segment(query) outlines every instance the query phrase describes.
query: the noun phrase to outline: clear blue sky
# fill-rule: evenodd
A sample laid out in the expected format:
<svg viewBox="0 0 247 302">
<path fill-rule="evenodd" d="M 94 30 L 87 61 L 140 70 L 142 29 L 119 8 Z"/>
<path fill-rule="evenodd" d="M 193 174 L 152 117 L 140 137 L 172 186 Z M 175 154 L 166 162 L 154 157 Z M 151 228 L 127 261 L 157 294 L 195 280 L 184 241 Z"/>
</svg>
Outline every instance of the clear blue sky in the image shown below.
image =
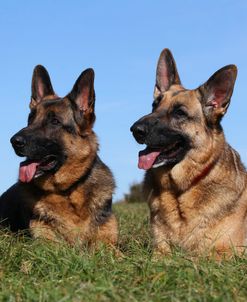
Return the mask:
<svg viewBox="0 0 247 302">
<path fill-rule="evenodd" d="M 230 1 L 224 0 L 195 1 L 190 0 L 168 1 L 127 0 L 123 1 L 106 0 L 90 1 L 61 0 L 23 1 L 4 0 L 0 6 L 0 55 L 1 67 L 0 100 L 1 104 L 0 133 L 0 193 L 16 181 L 20 159 L 15 155 L 9 142 L 12 135 L 26 125 L 32 72 L 35 65 L 42 64 L 49 70 L 55 91 L 63 97 L 71 88 L 81 71 L 92 66 L 96 73 L 96 121 L 95 130 L 99 137 L 101 157 L 114 173 L 117 183 L 115 199 L 120 198 L 132 182 L 142 180 L 143 172 L 137 169 L 137 154 L 140 148 L 132 137 L 129 128 L 134 121 L 150 111 L 154 84 L 157 59 L 162 49 L 166 47 L 171 49 L 177 62 L 179 73 L 185 88 L 195 88 L 222 66 L 233 63 L 238 66 L 239 72 L 231 105 L 223 123 L 227 139 L 241 155 L 244 162 L 247 163 L 247 99 L 246 95 L 247 81 L 247 0 Z"/>
</svg>

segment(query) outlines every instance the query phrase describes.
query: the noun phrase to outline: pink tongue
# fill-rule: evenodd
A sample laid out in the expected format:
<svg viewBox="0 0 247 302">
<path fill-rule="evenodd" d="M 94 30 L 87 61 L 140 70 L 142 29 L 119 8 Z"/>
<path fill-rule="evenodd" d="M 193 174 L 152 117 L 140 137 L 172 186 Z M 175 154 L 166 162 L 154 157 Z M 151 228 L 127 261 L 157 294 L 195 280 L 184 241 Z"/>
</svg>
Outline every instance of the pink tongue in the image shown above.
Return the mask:
<svg viewBox="0 0 247 302">
<path fill-rule="evenodd" d="M 139 152 L 139 157 L 138 168 L 146 170 L 150 169 L 153 165 L 156 159 L 159 155 L 162 152 L 158 151 L 155 151 L 148 153 L 147 149 Z"/>
<path fill-rule="evenodd" d="M 22 182 L 30 182 L 33 178 L 35 174 L 36 170 L 36 169 L 39 164 L 34 162 L 35 163 L 33 163 L 26 165 L 20 166 L 19 171 L 19 180 Z"/>
</svg>

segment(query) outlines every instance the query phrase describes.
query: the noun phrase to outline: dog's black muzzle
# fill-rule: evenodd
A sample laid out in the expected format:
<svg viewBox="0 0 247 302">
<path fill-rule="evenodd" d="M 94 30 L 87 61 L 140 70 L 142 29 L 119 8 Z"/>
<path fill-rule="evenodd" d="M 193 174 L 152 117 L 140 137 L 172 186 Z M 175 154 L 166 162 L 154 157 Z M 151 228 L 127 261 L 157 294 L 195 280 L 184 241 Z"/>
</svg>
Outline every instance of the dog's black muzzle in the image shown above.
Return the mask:
<svg viewBox="0 0 247 302">
<path fill-rule="evenodd" d="M 21 131 L 20 131 L 14 135 L 10 140 L 11 144 L 15 151 L 18 156 L 26 156 L 27 143 L 28 139 L 26 135 Z"/>
<path fill-rule="evenodd" d="M 165 147 L 174 143 L 179 142 L 186 150 L 189 146 L 189 141 L 188 137 L 178 130 L 172 128 L 158 118 L 153 116 L 148 115 L 143 117 L 133 124 L 130 129 L 134 137 L 139 144 L 145 144 L 149 147 L 156 149 L 157 148 L 159 149 Z"/>
<path fill-rule="evenodd" d="M 27 157 L 33 159 L 41 159 L 48 155 L 57 155 L 61 158 L 63 146 L 60 142 L 60 145 L 56 139 L 43 137 L 39 131 L 34 131 L 33 129 L 29 130 L 28 128 L 24 128 L 15 134 L 10 140 L 11 143 L 17 155 L 23 157 Z"/>
<path fill-rule="evenodd" d="M 150 135 L 150 134 L 159 123 L 159 119 L 157 118 L 146 116 L 144 116 L 132 125 L 130 129 L 134 137 L 139 144 L 147 144 L 147 139 Z"/>
<path fill-rule="evenodd" d="M 154 116 L 148 115 L 135 122 L 130 129 L 137 142 L 141 144 L 146 144 L 147 148 L 139 153 L 139 162 L 138 166 L 142 169 L 148 169 L 154 167 L 173 165 L 181 161 L 184 157 L 190 148 L 190 141 L 187 135 L 178 129 L 174 129 L 162 120 Z"/>
<path fill-rule="evenodd" d="M 37 157 L 44 156 L 48 153 L 50 153 L 47 149 L 47 147 L 48 139 L 42 137 L 38 131 L 30 130 L 27 128 L 23 128 L 23 129 L 16 133 L 10 140 L 11 143 L 17 155 L 23 157 L 35 158 Z"/>
<path fill-rule="evenodd" d="M 134 123 L 131 127 L 130 130 L 132 133 L 134 137 L 138 143 L 143 144 L 145 142 L 145 138 L 147 134 L 147 128 L 145 124 L 143 123 L 139 123 L 138 122 Z"/>
</svg>

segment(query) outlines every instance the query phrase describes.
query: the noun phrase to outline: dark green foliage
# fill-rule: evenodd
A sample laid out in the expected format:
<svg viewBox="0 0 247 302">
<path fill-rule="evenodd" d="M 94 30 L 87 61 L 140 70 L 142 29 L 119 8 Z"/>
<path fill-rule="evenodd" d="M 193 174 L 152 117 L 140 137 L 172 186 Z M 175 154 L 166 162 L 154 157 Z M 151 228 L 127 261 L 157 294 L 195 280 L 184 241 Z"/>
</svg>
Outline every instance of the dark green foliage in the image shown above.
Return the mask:
<svg viewBox="0 0 247 302">
<path fill-rule="evenodd" d="M 130 185 L 129 193 L 125 194 L 124 195 L 124 201 L 125 201 L 129 203 L 144 202 L 143 191 L 142 187 L 142 183 L 132 183 L 134 184 Z"/>
</svg>

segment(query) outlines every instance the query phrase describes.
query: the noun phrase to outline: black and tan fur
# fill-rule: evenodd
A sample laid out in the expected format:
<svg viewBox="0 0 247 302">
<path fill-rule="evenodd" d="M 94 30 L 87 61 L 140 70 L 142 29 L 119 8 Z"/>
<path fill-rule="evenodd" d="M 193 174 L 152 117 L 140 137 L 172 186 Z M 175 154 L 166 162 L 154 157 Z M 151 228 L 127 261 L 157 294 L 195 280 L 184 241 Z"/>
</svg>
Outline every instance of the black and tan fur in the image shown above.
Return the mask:
<svg viewBox="0 0 247 302">
<path fill-rule="evenodd" d="M 146 173 L 144 183 L 144 188 L 151 212 L 151 225 L 155 248 L 158 253 L 168 253 L 173 245 L 198 254 L 210 254 L 214 252 L 219 256 L 245 250 L 247 231 L 247 175 L 238 153 L 226 142 L 220 122 L 226 111 L 230 101 L 238 69 L 233 65 L 229 65 L 219 70 L 204 84 L 193 90 L 186 89 L 182 86 L 172 54 L 168 49 L 163 49 L 158 62 L 154 95 L 153 110 L 151 114 L 143 117 L 134 124 L 131 129 L 137 142 L 148 145 L 146 149 L 140 153 L 140 167 L 147 167 L 151 165 L 147 160 L 155 160 Z M 158 158 L 154 152 L 158 152 Z"/>
<path fill-rule="evenodd" d="M 28 121 L 28 125 L 12 137 L 11 142 L 17 155 L 28 157 L 22 165 L 27 166 L 33 162 L 38 162 L 38 167 L 32 180 L 29 179 L 28 172 L 24 173 L 24 178 L 27 182 L 19 181 L 4 193 L 0 199 L 0 215 L 3 225 L 10 226 L 12 232 L 28 228 L 33 237 L 42 237 L 53 240 L 63 238 L 70 243 L 83 242 L 90 244 L 94 244 L 100 241 L 111 244 L 115 244 L 117 240 L 117 223 L 111 208 L 112 204 L 112 194 L 115 186 L 112 174 L 108 167 L 102 162 L 97 154 L 98 146 L 97 138 L 92 128 L 95 120 L 94 106 L 95 102 L 94 81 L 94 73 L 92 69 L 85 70 L 77 80 L 71 92 L 65 98 L 60 98 L 54 93 L 49 76 L 45 68 L 39 65 L 34 70 L 32 82 L 32 95 L 30 105 L 31 110 Z M 20 171 L 28 171 L 22 167 Z"/>
</svg>

